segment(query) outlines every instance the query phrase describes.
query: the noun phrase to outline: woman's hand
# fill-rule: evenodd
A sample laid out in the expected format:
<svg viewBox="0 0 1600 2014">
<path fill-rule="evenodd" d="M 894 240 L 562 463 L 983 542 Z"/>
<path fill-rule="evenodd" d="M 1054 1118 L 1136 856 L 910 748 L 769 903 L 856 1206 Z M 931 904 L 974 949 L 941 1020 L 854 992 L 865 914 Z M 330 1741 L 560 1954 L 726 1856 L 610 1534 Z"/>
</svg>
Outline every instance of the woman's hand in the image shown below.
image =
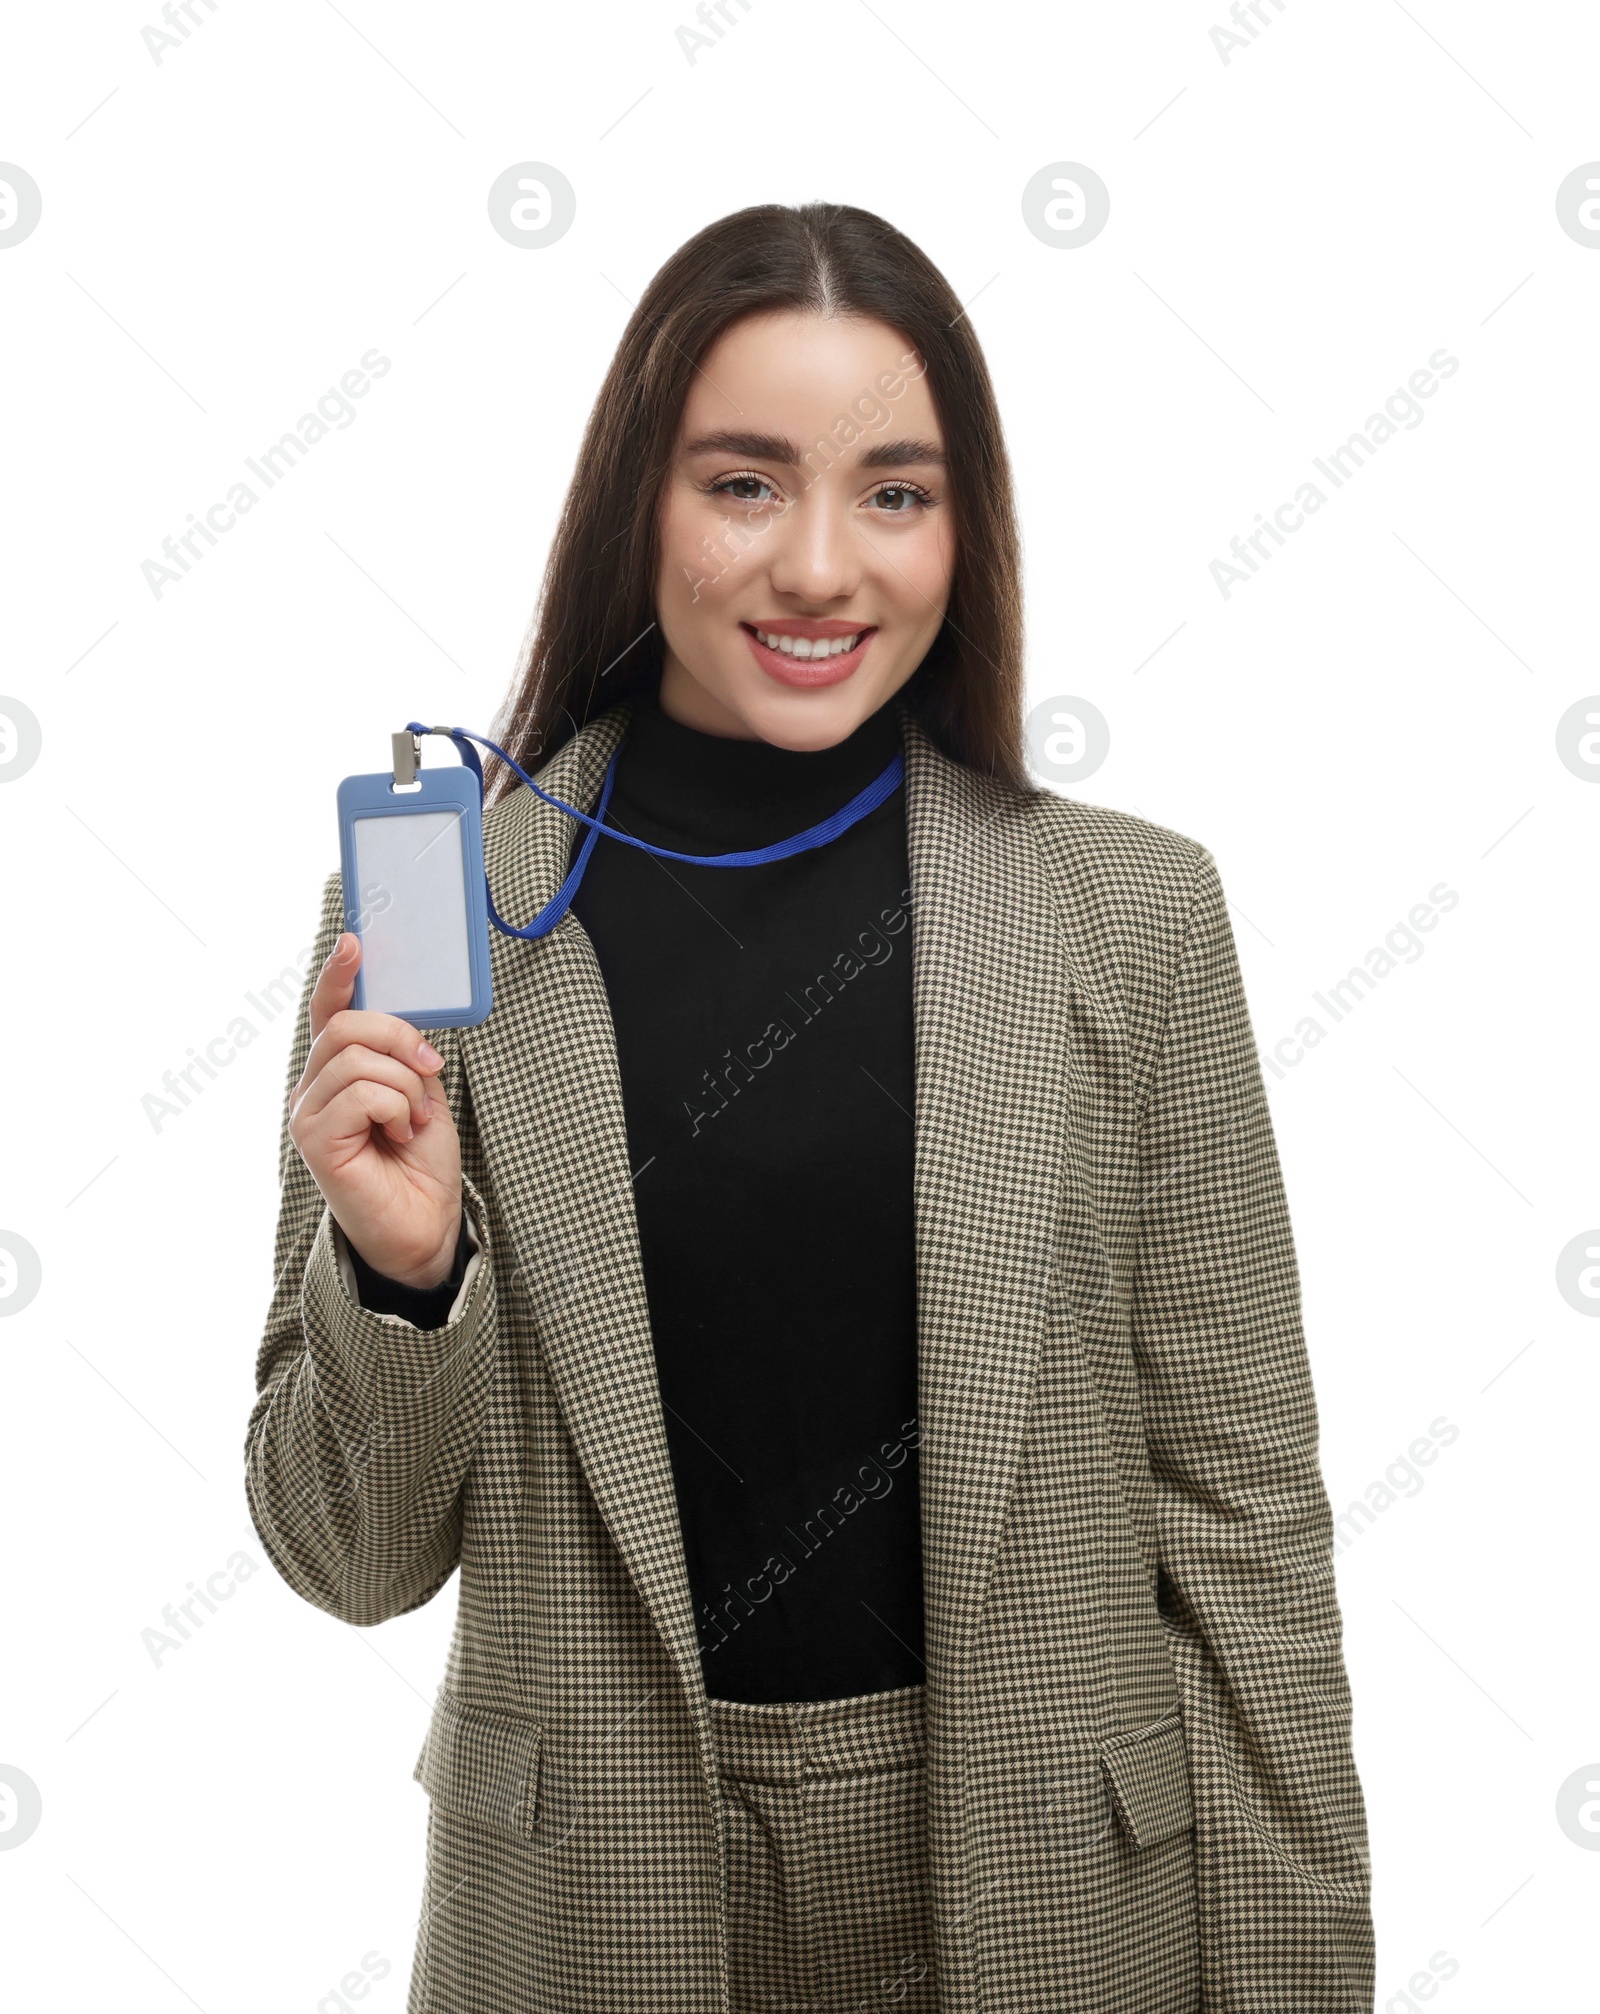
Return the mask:
<svg viewBox="0 0 1600 2014">
<path fill-rule="evenodd" d="M 341 1230 L 371 1268 L 408 1286 L 426 1289 L 442 1282 L 451 1272 L 462 1212 L 461 1156 L 455 1123 L 437 1076 L 443 1061 L 412 1024 L 394 1015 L 349 1009 L 361 955 L 360 938 L 346 931 L 338 939 L 314 985 L 310 1003 L 311 1045 L 304 1070 L 290 1097 L 289 1132 Z"/>
</svg>

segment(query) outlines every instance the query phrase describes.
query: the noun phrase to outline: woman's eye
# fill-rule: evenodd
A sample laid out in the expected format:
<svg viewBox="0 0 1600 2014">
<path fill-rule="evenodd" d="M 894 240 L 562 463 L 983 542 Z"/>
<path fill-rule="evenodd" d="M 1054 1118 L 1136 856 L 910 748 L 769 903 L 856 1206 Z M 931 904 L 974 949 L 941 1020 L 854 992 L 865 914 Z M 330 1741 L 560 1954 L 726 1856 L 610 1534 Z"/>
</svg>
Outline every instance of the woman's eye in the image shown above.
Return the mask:
<svg viewBox="0 0 1600 2014">
<path fill-rule="evenodd" d="M 750 492 L 772 488 L 766 479 L 753 474 L 740 474 L 721 479 L 710 486 L 712 494 L 722 494 L 734 501 L 754 503 L 763 500 Z"/>
<path fill-rule="evenodd" d="M 913 514 L 915 507 L 928 505 L 931 501 L 927 493 L 912 485 L 898 484 L 888 486 L 874 493 L 874 502 L 888 504 L 883 514 L 894 515 L 906 515 Z"/>
</svg>

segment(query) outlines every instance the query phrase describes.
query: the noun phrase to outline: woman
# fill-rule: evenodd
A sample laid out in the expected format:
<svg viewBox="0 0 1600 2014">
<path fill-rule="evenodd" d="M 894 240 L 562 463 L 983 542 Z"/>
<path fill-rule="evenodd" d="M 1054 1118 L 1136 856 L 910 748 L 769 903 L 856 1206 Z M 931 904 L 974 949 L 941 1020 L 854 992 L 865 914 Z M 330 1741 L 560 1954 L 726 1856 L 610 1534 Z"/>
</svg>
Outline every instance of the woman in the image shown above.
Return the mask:
<svg viewBox="0 0 1600 2014">
<path fill-rule="evenodd" d="M 1224 900 L 1212 856 L 1180 833 L 1031 788 L 1023 767 L 1018 555 L 1001 429 L 981 352 L 950 288 L 912 243 L 870 213 L 821 204 L 747 209 L 704 230 L 665 264 L 629 324 L 595 406 L 550 562 L 539 628 L 498 738 L 550 795 L 592 814 L 614 755 L 608 825 L 667 852 L 703 856 L 770 846 L 842 810 L 900 754 L 904 782 L 827 843 L 755 867 L 701 867 L 602 840 L 566 916 L 546 937 L 493 941 L 494 1014 L 429 1046 L 408 1022 L 348 1008 L 359 954 L 331 875 L 285 1105 L 276 1277 L 246 1449 L 251 1514 L 274 1565 L 310 1602 L 363 1627 L 420 1606 L 461 1573 L 450 1660 L 415 1774 L 429 1794 L 428 1867 L 410 2014 L 900 2008 L 1015 2014 L 1354 2014 L 1373 2005 L 1367 1850 L 1290 1227 Z M 486 787 L 485 863 L 498 910 L 522 924 L 563 885 L 581 828 L 495 766 Z"/>
</svg>

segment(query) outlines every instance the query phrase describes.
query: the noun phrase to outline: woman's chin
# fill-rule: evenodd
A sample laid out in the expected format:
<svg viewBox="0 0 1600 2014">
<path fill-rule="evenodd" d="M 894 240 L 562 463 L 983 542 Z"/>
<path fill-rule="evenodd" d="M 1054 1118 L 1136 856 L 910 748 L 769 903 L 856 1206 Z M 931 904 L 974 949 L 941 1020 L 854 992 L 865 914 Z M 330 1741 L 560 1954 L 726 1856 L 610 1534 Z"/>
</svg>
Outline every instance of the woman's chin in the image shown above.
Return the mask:
<svg viewBox="0 0 1600 2014">
<path fill-rule="evenodd" d="M 848 680 L 836 684 L 809 688 L 788 686 L 764 679 L 762 684 L 741 692 L 739 710 L 751 733 L 772 744 L 798 751 L 813 751 L 833 746 L 848 737 L 881 702 L 868 686 Z"/>
</svg>

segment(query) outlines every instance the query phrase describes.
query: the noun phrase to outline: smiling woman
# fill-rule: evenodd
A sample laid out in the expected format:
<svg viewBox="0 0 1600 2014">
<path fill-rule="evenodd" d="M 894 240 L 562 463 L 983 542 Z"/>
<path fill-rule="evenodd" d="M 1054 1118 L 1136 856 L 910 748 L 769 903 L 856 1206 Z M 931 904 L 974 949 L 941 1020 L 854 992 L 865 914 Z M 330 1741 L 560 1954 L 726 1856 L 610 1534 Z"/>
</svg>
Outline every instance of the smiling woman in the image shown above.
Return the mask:
<svg viewBox="0 0 1600 2014">
<path fill-rule="evenodd" d="M 808 750 L 830 747 L 898 690 L 936 744 L 954 759 L 1025 792 L 1020 564 L 1008 464 L 993 387 L 970 321 L 939 271 L 884 220 L 844 205 L 762 206 L 725 218 L 678 249 L 647 287 L 599 388 L 547 566 L 539 624 L 492 736 L 522 766 L 547 758 L 598 711 L 658 688 L 666 711 L 703 730 Z M 491 804 L 515 784 L 497 759 L 484 770 Z M 831 646 L 853 636 L 860 641 L 834 661 Z"/>
<path fill-rule="evenodd" d="M 493 737 L 547 794 L 519 790 L 499 757 L 487 777 L 483 858 L 498 904 L 517 920 L 568 903 L 548 933 L 496 936 L 490 1018 L 434 1033 L 349 1005 L 361 951 L 331 873 L 285 1101 L 275 1279 L 247 1442 L 247 1495 L 268 1557 L 309 1602 L 362 1627 L 411 1611 L 461 1573 L 455 1639 L 415 1775 L 431 1802 L 412 2003 L 435 2014 L 855 2013 L 990 2014 L 1365 2014 L 1374 1973 L 1365 1830 L 1288 1210 L 1216 862 L 1185 834 L 1034 787 L 1025 770 L 1018 544 L 1000 416 L 970 318 L 927 256 L 880 217 L 823 203 L 747 210 L 708 226 L 667 260 L 631 317 L 597 396 L 548 564 L 537 629 Z"/>
</svg>

